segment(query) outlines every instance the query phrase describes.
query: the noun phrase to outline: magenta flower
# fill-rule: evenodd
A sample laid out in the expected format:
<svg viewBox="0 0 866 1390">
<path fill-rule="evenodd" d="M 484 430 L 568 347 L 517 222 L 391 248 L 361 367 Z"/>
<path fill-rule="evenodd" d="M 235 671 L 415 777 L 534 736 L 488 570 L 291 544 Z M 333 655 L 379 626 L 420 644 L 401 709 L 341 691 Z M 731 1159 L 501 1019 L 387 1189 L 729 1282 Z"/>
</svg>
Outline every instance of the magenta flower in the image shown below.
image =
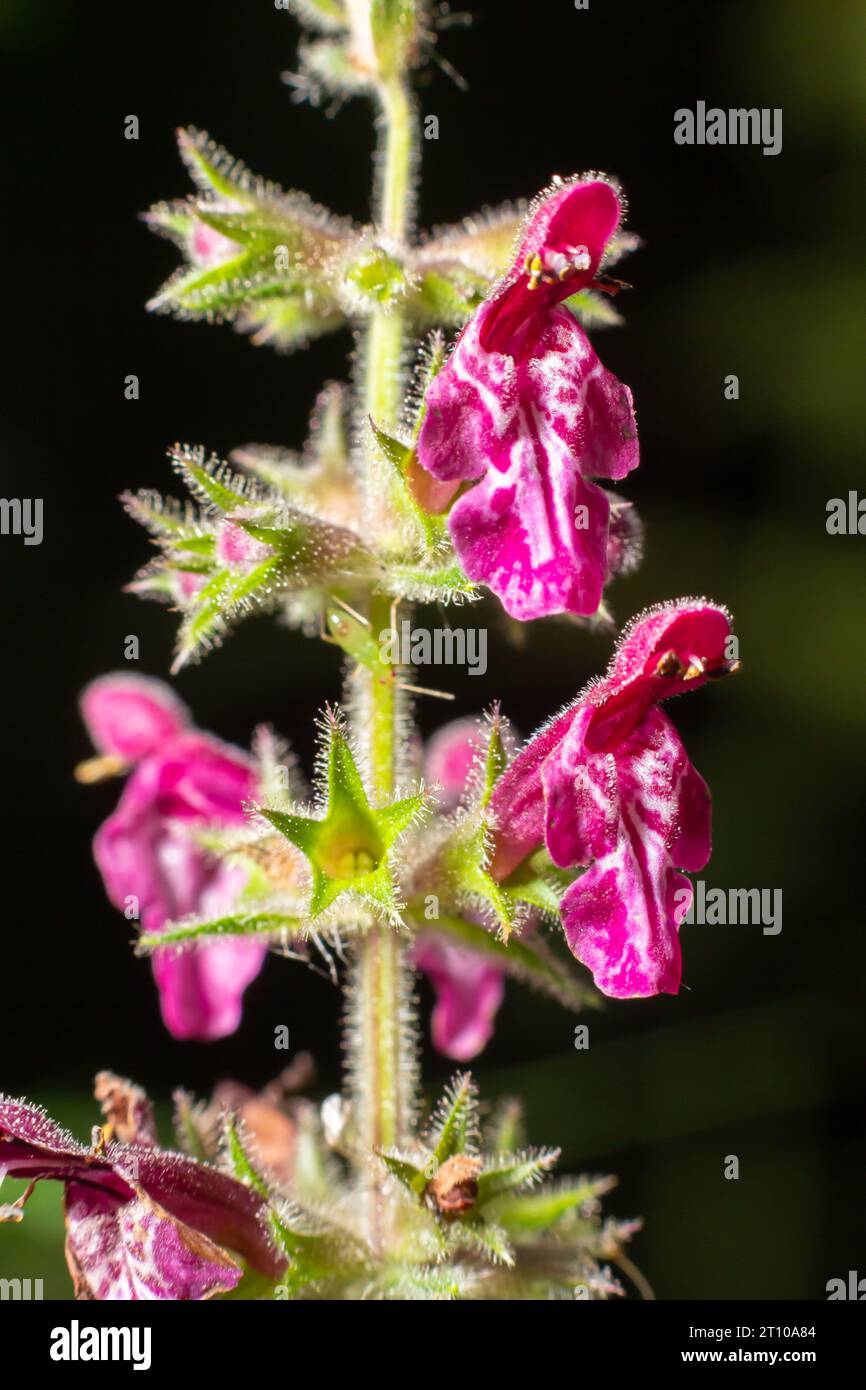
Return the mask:
<svg viewBox="0 0 866 1390">
<path fill-rule="evenodd" d="M 439 805 L 446 812 L 453 811 L 459 804 L 466 790 L 470 776 L 478 758 L 479 744 L 479 720 L 469 717 L 463 717 L 451 721 L 441 727 L 431 736 L 424 749 L 424 777 L 436 788 Z"/>
<path fill-rule="evenodd" d="M 421 936 L 415 948 L 415 963 L 429 978 L 437 996 L 431 1019 L 432 1040 L 435 1047 L 441 1054 L 457 1061 L 468 1061 L 480 1053 L 492 1036 L 496 1016 L 504 995 L 504 973 L 469 949 L 446 942 L 431 932 Z"/>
<path fill-rule="evenodd" d="M 133 769 L 116 810 L 97 831 L 93 852 L 112 904 L 138 917 L 144 932 L 159 932 L 168 920 L 176 921 L 192 914 L 217 916 L 231 905 L 244 882 L 244 870 L 226 867 L 203 850 L 191 832 L 198 828 L 242 825 L 245 805 L 256 793 L 256 774 L 249 756 L 190 726 L 188 712 L 162 682 L 123 674 L 104 677 L 87 686 L 81 701 L 82 715 L 98 751 Z M 261 968 L 267 947 L 256 941 L 228 938 L 181 953 L 157 951 L 152 959 L 164 1022 L 174 1037 L 213 1040 L 230 1034 L 239 1026 L 244 990 Z"/>
<path fill-rule="evenodd" d="M 221 564 L 230 569 L 248 571 L 274 554 L 270 546 L 252 537 L 237 521 L 226 518 L 219 525 L 216 541 L 216 555 Z M 243 515 L 239 510 L 237 517 Z"/>
<path fill-rule="evenodd" d="M 591 478 L 621 479 L 639 463 L 637 433 L 630 391 L 603 367 L 573 314 L 560 302 L 593 282 L 606 247 L 618 227 L 621 209 L 616 191 L 607 183 L 597 179 L 560 183 L 536 205 L 509 273 L 466 325 L 450 359 L 431 385 L 418 446 L 419 463 L 440 481 L 476 484 L 460 495 L 449 515 L 449 528 L 459 558 L 468 577 L 492 588 L 512 617 L 523 620 L 561 612 L 592 614 L 598 609 L 614 556 L 609 551 L 610 501 Z"/>
<path fill-rule="evenodd" d="M 78 1298 L 94 1300 L 202 1300 L 233 1289 L 242 1277 L 242 1268 L 227 1250 L 242 1256 L 253 1268 L 276 1280 L 284 1265 L 267 1232 L 265 1202 L 254 1191 L 229 1176 L 186 1157 L 157 1148 L 154 1136 L 145 1129 L 132 1143 L 107 1141 L 108 1128 L 93 1149 L 86 1149 L 35 1106 L 0 1096 L 0 1180 L 7 1175 L 33 1182 L 51 1177 L 64 1183 L 67 1238 L 66 1255 Z"/>
<path fill-rule="evenodd" d="M 433 1044 L 440 1053 L 457 1061 L 468 1061 L 482 1051 L 492 1035 L 495 1018 L 504 994 L 504 973 L 472 951 L 445 941 L 434 932 L 420 935 L 414 951 L 415 965 L 429 977 L 436 995 L 431 1022 Z M 432 737 L 425 751 L 425 773 L 427 780 L 438 786 L 442 808 L 453 811 L 464 792 L 478 754 L 478 721 L 463 718 L 446 724 Z"/>
<path fill-rule="evenodd" d="M 529 742 L 496 785 L 490 806 L 497 823 L 495 873 L 501 880 L 544 840 L 553 861 L 561 867 L 587 866 L 562 899 L 562 921 L 570 949 L 592 972 L 598 989 L 612 997 L 625 998 L 677 992 L 682 974 L 678 929 L 691 901 L 691 883 L 678 870 L 699 871 L 710 857 L 710 792 L 690 762 L 672 721 L 657 707 L 659 701 L 693 689 L 738 667 L 726 656 L 731 620 L 724 610 L 702 601 L 683 600 L 647 611 L 625 631 L 607 673 Z"/>
<path fill-rule="evenodd" d="M 243 253 L 243 246 L 218 232 L 202 221 L 194 219 L 190 228 L 187 243 L 190 260 L 197 266 L 204 268 L 214 267 L 237 257 Z M 221 210 L 227 213 L 241 210 L 239 205 L 228 204 Z"/>
</svg>

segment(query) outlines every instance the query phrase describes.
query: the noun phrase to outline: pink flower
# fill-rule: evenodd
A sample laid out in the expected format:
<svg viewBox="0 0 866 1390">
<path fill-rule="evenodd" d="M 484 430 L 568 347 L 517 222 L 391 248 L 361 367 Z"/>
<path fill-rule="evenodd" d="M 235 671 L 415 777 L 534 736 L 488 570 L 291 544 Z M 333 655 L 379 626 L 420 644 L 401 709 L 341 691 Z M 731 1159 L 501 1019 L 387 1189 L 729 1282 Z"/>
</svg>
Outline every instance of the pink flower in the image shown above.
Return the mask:
<svg viewBox="0 0 866 1390">
<path fill-rule="evenodd" d="M 197 827 L 241 825 L 244 820 L 244 804 L 256 794 L 256 779 L 252 762 L 244 753 L 192 728 L 186 710 L 163 683 L 124 674 L 100 678 L 85 690 L 81 703 L 84 720 L 98 749 L 133 769 L 115 812 L 99 827 L 93 849 L 110 900 L 120 909 L 136 908 L 143 931 L 157 932 L 168 922 L 193 914 L 215 916 L 230 907 L 244 881 L 243 871 L 227 867 L 202 850 L 191 831 Z M 181 953 L 158 951 L 152 960 L 165 1024 L 175 1037 L 211 1040 L 231 1034 L 239 1025 L 244 990 L 261 968 L 267 947 L 255 941 L 228 938 Z"/>
<path fill-rule="evenodd" d="M 495 1017 L 504 995 L 504 973 L 472 951 L 444 940 L 433 931 L 421 934 L 415 948 L 415 965 L 429 977 L 436 994 L 431 1023 L 433 1042 L 438 1051 L 454 1060 L 468 1061 L 482 1051 L 492 1035 Z M 479 728 L 477 720 L 463 718 L 446 724 L 432 737 L 425 751 L 425 773 L 427 780 L 439 786 L 441 805 L 447 810 L 455 809 L 465 790 L 477 756 Z"/>
<path fill-rule="evenodd" d="M 190 229 L 188 239 L 189 257 L 195 265 L 205 268 L 217 266 L 238 256 L 243 252 L 243 247 L 237 242 L 223 235 L 202 221 L 195 219 Z M 240 211 L 240 205 L 227 204 L 221 211 L 227 212 Z"/>
<path fill-rule="evenodd" d="M 473 951 L 444 941 L 433 933 L 422 934 L 415 948 L 415 963 L 430 979 L 437 996 L 431 1019 L 433 1044 L 440 1053 L 455 1060 L 468 1061 L 480 1053 L 492 1036 L 495 1018 L 504 994 L 504 979 L 502 971 L 491 965 Z"/>
<path fill-rule="evenodd" d="M 254 538 L 234 519 L 227 518 L 220 523 L 217 534 L 216 545 L 216 555 L 221 564 L 228 568 L 244 571 L 249 570 L 274 555 L 274 551 L 270 546 Z"/>
<path fill-rule="evenodd" d="M 609 551 L 610 501 L 592 477 L 622 479 L 640 461 L 631 394 L 600 362 L 574 315 L 559 302 L 593 282 L 606 246 L 618 227 L 621 208 L 616 192 L 607 182 L 593 180 L 562 183 L 536 205 L 510 272 L 467 324 L 451 357 L 428 390 L 426 415 L 417 446 L 419 463 L 440 481 L 476 483 L 460 496 L 449 514 L 449 530 L 462 565 L 470 579 L 489 585 L 513 617 L 524 620 L 555 613 L 595 614 L 612 567 Z"/>
<path fill-rule="evenodd" d="M 97 1300 L 203 1300 L 233 1289 L 242 1278 L 242 1268 L 224 1247 L 238 1253 L 256 1270 L 276 1280 L 285 1264 L 274 1247 L 265 1226 L 266 1202 L 248 1187 L 221 1172 L 186 1157 L 157 1148 L 155 1135 L 148 1129 L 135 1136 L 133 1142 L 111 1142 L 108 1129 L 93 1150 L 81 1145 L 36 1107 L 0 1096 L 0 1181 L 6 1174 L 31 1181 L 53 1178 L 64 1183 L 68 1263 L 78 1298 Z"/>
<path fill-rule="evenodd" d="M 427 743 L 424 752 L 424 776 L 437 790 L 440 805 L 446 812 L 455 809 L 466 790 L 469 779 L 478 754 L 479 734 L 479 721 L 469 717 L 452 720 L 436 731 Z"/>
<path fill-rule="evenodd" d="M 694 689 L 738 666 L 726 657 L 731 618 L 724 610 L 702 601 L 682 600 L 647 611 L 625 631 L 605 677 L 596 683 L 530 741 L 496 785 L 490 806 L 497 823 L 494 873 L 501 880 L 544 840 L 552 860 L 561 867 L 587 866 L 567 890 L 562 901 L 562 922 L 571 952 L 592 971 L 597 987 L 608 996 L 625 998 L 677 992 L 682 978 L 678 929 L 691 901 L 691 885 L 679 870 L 700 871 L 710 856 L 711 801 L 707 786 L 692 766 L 671 720 L 657 707 L 660 700 Z"/>
</svg>

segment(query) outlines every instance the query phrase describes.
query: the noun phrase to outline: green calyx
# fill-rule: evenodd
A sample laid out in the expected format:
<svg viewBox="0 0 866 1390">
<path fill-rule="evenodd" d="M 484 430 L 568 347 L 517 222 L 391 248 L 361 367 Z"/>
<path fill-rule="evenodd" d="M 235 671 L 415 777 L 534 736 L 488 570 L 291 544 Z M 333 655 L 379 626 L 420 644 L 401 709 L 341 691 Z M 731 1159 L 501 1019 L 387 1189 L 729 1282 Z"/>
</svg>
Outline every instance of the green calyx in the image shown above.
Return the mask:
<svg viewBox="0 0 866 1390">
<path fill-rule="evenodd" d="M 263 808 L 261 814 L 308 859 L 312 880 L 309 908 L 311 918 L 316 918 L 347 892 L 367 900 L 391 919 L 399 916 L 397 887 L 392 862 L 392 851 L 398 839 L 423 810 L 424 798 L 419 794 L 397 799 L 378 809 L 371 804 L 351 748 L 337 720 L 330 715 L 328 732 L 326 805 L 323 816 L 316 817 Z"/>
</svg>

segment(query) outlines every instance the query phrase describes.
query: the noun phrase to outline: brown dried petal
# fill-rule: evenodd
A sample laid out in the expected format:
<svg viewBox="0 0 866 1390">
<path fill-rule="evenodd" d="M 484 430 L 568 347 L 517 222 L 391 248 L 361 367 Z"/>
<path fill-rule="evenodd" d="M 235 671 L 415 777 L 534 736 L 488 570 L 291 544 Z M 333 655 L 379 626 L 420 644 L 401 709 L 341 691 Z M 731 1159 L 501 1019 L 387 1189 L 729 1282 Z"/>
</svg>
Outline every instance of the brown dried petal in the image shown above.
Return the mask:
<svg viewBox="0 0 866 1390">
<path fill-rule="evenodd" d="M 439 1212 L 450 1219 L 461 1214 L 473 1207 L 478 1193 L 477 1177 L 482 1165 L 478 1158 L 465 1154 L 457 1154 L 446 1160 L 427 1185 L 427 1192 L 432 1197 Z"/>
<path fill-rule="evenodd" d="M 157 1145 L 157 1134 L 153 1109 L 144 1091 L 129 1080 L 124 1079 L 109 1071 L 100 1071 L 94 1079 L 94 1095 L 101 1108 L 110 1136 L 122 1143 L 133 1143 L 152 1146 Z"/>
</svg>

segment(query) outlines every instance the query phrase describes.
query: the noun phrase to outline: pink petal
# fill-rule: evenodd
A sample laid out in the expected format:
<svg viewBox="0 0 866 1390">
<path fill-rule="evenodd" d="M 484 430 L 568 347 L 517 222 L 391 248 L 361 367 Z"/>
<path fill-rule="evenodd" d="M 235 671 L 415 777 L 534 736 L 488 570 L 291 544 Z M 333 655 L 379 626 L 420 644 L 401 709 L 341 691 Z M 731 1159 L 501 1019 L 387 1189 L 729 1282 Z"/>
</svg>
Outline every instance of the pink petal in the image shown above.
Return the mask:
<svg viewBox="0 0 866 1390">
<path fill-rule="evenodd" d="M 669 862 L 640 861 L 634 853 L 635 847 L 623 837 L 621 845 L 606 859 L 597 862 L 567 890 L 562 905 L 563 927 L 572 954 L 591 970 L 597 988 L 608 997 L 624 999 L 650 996 L 660 993 L 678 993 L 681 976 L 681 950 L 675 924 L 687 911 L 692 889 L 689 880 L 669 867 Z M 684 900 L 679 889 L 689 896 Z"/>
<path fill-rule="evenodd" d="M 479 339 L 489 304 L 469 323 L 450 361 L 432 384 L 418 448 L 420 463 L 438 478 L 483 479 L 456 502 L 449 515 L 449 527 L 459 558 L 469 578 L 492 587 L 512 616 L 523 619 L 559 612 L 595 613 L 608 575 L 608 495 L 586 480 L 590 476 L 622 477 L 639 462 L 631 393 L 602 366 L 583 332 L 567 309 L 553 308 L 540 329 L 532 355 L 523 360 L 482 350 Z"/>
<path fill-rule="evenodd" d="M 243 249 L 240 244 L 220 233 L 205 223 L 196 220 L 191 230 L 188 245 L 190 258 L 195 264 L 204 268 L 218 265 L 237 256 Z M 233 210 L 230 205 L 224 210 L 229 211 Z"/>
<path fill-rule="evenodd" d="M 266 945 L 255 941 L 226 939 L 177 952 L 169 947 L 153 955 L 153 974 L 159 990 L 163 1022 L 175 1038 L 211 1041 L 231 1035 L 240 1026 L 245 989 L 260 973 L 267 951 Z"/>
<path fill-rule="evenodd" d="M 191 915 L 216 917 L 229 910 L 246 880 L 242 870 L 230 869 L 202 849 L 191 832 L 196 825 L 225 826 L 244 822 L 244 804 L 256 794 L 255 774 L 250 760 L 242 753 L 194 731 L 167 744 L 161 753 L 145 759 L 130 776 L 116 811 L 102 824 L 94 840 L 94 854 L 111 901 L 123 911 L 137 905 L 142 929 L 157 933 L 168 920 L 177 921 Z M 181 952 L 172 949 L 154 954 L 153 967 L 165 1023 L 175 1037 L 211 1040 L 232 1034 L 240 1023 L 244 990 L 262 967 L 266 946 L 254 941 L 228 939 Z"/>
<path fill-rule="evenodd" d="M 623 998 L 678 991 L 681 967 L 678 927 L 687 910 L 692 886 L 676 869 L 686 859 L 692 867 L 702 867 L 709 853 L 709 796 L 693 769 L 673 724 L 661 711 L 651 711 L 614 756 L 586 755 L 583 776 L 576 781 L 568 761 L 555 754 L 545 769 L 545 784 L 577 826 L 573 844 L 583 846 L 581 863 L 592 859 L 592 866 L 567 891 L 562 904 L 563 925 L 572 953 L 592 970 L 597 986 L 606 994 Z"/>
<path fill-rule="evenodd" d="M 450 722 L 438 729 L 426 745 L 424 760 L 425 779 L 440 789 L 440 803 L 445 810 L 453 809 L 459 802 L 465 790 L 478 754 L 481 740 L 478 720 L 462 718 Z"/>
<path fill-rule="evenodd" d="M 176 1220 L 142 1194 L 127 1202 L 114 1201 L 99 1191 L 79 1183 L 69 1183 L 66 1196 L 67 1256 L 78 1296 L 100 1301 L 183 1300 L 203 1300 L 233 1289 L 242 1277 L 241 1267 L 213 1242 Z"/>
<path fill-rule="evenodd" d="M 562 867 L 588 863 L 608 853 L 616 843 L 620 810 L 618 802 L 614 768 L 604 757 L 588 757 L 584 745 L 585 730 L 592 711 L 581 706 L 562 740 L 545 761 L 541 770 L 545 807 L 545 841 L 553 862 Z"/>
<path fill-rule="evenodd" d="M 501 882 L 530 854 L 543 844 L 546 817 L 542 769 L 545 760 L 561 743 L 580 710 L 575 702 L 538 731 L 511 763 L 497 782 L 490 801 L 490 818 L 494 828 L 493 874 Z"/>
<path fill-rule="evenodd" d="M 699 688 L 713 675 L 727 667 L 726 645 L 731 633 L 731 619 L 726 610 L 702 600 L 679 600 L 652 608 L 633 621 L 624 631 L 605 677 L 588 696 L 596 709 L 586 733 L 586 746 L 596 751 L 607 750 L 626 737 L 652 705 L 662 699 Z M 679 674 L 660 675 L 657 668 L 664 657 L 679 665 Z"/>
<path fill-rule="evenodd" d="M 272 547 L 251 535 L 233 519 L 226 519 L 221 522 L 217 532 L 216 547 L 216 555 L 221 563 L 230 569 L 249 570 L 275 554 Z"/>
<path fill-rule="evenodd" d="M 502 972 L 474 952 L 442 941 L 429 932 L 418 943 L 415 949 L 415 963 L 430 979 L 438 996 L 432 1015 L 433 1042 L 438 1051 L 454 1060 L 467 1061 L 480 1053 L 492 1035 L 495 1017 L 504 995 L 504 980 Z"/>
<path fill-rule="evenodd" d="M 487 351 L 509 352 L 525 350 L 532 335 L 531 324 L 558 302 L 588 285 L 595 278 L 605 247 L 617 229 L 622 211 L 618 196 L 612 185 L 600 180 L 582 182 L 578 180 L 565 183 L 538 201 L 530 218 L 510 272 L 503 285 L 494 294 L 482 330 L 482 345 Z M 525 266 L 536 257 L 550 278 L 531 285 Z"/>
<path fill-rule="evenodd" d="M 116 673 L 96 679 L 86 687 L 81 697 L 81 713 L 94 746 L 103 754 L 118 756 L 126 764 L 131 765 L 164 746 L 166 742 L 183 732 L 189 724 L 189 713 L 169 686 L 158 680 L 126 673 Z"/>
<path fill-rule="evenodd" d="M 0 1174 L 29 1179 L 53 1178 L 64 1182 L 67 1196 L 68 1257 L 79 1297 L 106 1299 L 200 1299 L 235 1286 L 242 1271 L 220 1246 L 234 1250 L 262 1273 L 276 1278 L 285 1263 L 271 1240 L 266 1223 L 266 1203 L 260 1195 L 228 1175 L 179 1154 L 164 1152 L 151 1145 L 111 1143 L 98 1155 L 77 1142 L 36 1107 L 0 1096 Z"/>
<path fill-rule="evenodd" d="M 115 1173 L 144 1193 L 174 1218 L 206 1236 L 212 1241 L 237 1253 L 260 1272 L 275 1276 L 285 1264 L 283 1258 L 274 1245 L 267 1222 L 267 1204 L 257 1192 L 227 1174 L 183 1155 L 129 1145 L 110 1145 L 109 1154 Z"/>
</svg>

